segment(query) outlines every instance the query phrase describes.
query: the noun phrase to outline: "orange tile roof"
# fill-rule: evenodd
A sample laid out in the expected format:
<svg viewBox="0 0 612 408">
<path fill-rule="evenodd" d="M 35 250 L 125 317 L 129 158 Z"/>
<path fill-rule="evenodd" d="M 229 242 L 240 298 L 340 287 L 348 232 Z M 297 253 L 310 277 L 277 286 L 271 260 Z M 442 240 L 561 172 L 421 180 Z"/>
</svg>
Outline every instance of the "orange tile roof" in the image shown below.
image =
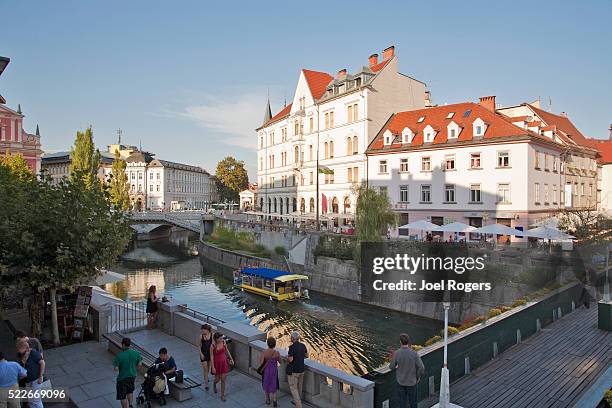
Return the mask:
<svg viewBox="0 0 612 408">
<path fill-rule="evenodd" d="M 586 139 L 584 135 L 577 129 L 568 117 L 557 115 L 531 105 L 528 106 L 548 125 L 553 125 L 557 126 L 557 129 L 561 131 L 567 135 L 578 144 L 582 144 Z"/>
<path fill-rule="evenodd" d="M 525 116 L 510 117 L 510 118 L 513 123 L 526 121 L 528 119 L 532 117 L 530 116 L 525 115 Z"/>
<path fill-rule="evenodd" d="M 303 69 L 303 72 L 312 95 L 314 99 L 319 99 L 322 97 L 326 90 L 327 85 L 334 79 L 334 77 L 324 72 L 315 71 L 311 70 Z"/>
<path fill-rule="evenodd" d="M 383 135 L 388 128 L 395 136 L 401 135 L 402 130 L 406 127 L 410 128 L 415 134 L 412 142 L 409 146 L 414 147 L 423 145 L 423 129 L 429 125 L 433 127 L 437 132 L 434 138 L 433 145 L 448 143 L 447 125 L 454 121 L 461 129 L 457 141 L 468 141 L 473 140 L 473 123 L 478 117 L 488 124 L 483 139 L 491 139 L 505 137 L 529 135 L 538 137 L 538 135 L 512 124 L 511 120 L 476 103 L 467 102 L 417 110 L 396 113 L 383 128 L 379 134 L 372 142 L 368 148 L 368 152 L 375 152 L 382 149 L 408 147 L 401 143 L 401 138 L 396 137 L 391 146 L 384 146 Z M 453 117 L 447 119 L 448 114 L 454 112 Z M 417 122 L 420 117 L 425 117 L 421 123 Z M 467 111 L 471 112 L 466 116 Z"/>
<path fill-rule="evenodd" d="M 377 64 L 370 67 L 371 70 L 375 73 L 380 72 L 378 71 L 382 70 L 390 60 L 390 58 L 388 59 L 383 61 Z"/>
<path fill-rule="evenodd" d="M 289 115 L 291 108 L 292 104 L 289 104 L 286 106 L 280 111 L 271 118 L 264 126 L 268 124 L 269 123 L 276 121 L 285 117 Z"/>
<path fill-rule="evenodd" d="M 585 138 L 584 145 L 592 148 L 597 149 L 601 157 L 597 160 L 603 164 L 612 164 L 612 140 L 605 140 L 590 138 Z"/>
</svg>

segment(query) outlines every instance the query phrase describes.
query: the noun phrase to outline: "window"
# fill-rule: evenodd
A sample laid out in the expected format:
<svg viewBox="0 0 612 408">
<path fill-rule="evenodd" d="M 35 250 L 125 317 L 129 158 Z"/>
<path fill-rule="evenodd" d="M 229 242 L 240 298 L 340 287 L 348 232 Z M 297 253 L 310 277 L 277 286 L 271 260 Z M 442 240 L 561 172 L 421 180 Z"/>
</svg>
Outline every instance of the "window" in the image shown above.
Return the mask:
<svg viewBox="0 0 612 408">
<path fill-rule="evenodd" d="M 352 178 L 353 173 L 353 169 L 351 168 L 347 168 L 347 180 L 350 184 L 353 180 L 352 181 L 353 176 Z"/>
<path fill-rule="evenodd" d="M 449 156 L 445 156 L 444 169 L 448 171 L 453 170 L 455 170 L 455 156 L 453 155 L 447 155 Z"/>
<path fill-rule="evenodd" d="M 261 137 L 260 138 L 260 149 L 263 149 L 264 145 L 264 140 L 263 136 Z"/>
<path fill-rule="evenodd" d="M 511 199 L 510 194 L 510 184 L 508 183 L 499 183 L 498 186 L 498 203 L 505 204 L 509 204 Z"/>
<path fill-rule="evenodd" d="M 402 143 L 411 143 L 413 139 L 414 134 L 410 128 L 406 127 L 402 130 Z"/>
<path fill-rule="evenodd" d="M 361 86 L 361 78 L 359 77 L 355 79 L 355 86 L 357 87 Z"/>
<path fill-rule="evenodd" d="M 281 137 L 283 142 L 287 140 L 287 128 L 285 127 L 281 129 Z"/>
<path fill-rule="evenodd" d="M 484 135 L 485 131 L 485 124 L 483 120 L 479 118 L 477 118 L 473 123 L 473 135 L 479 137 Z"/>
<path fill-rule="evenodd" d="M 153 192 L 151 191 L 153 191 L 153 186 L 151 183 L 149 186 L 149 191 Z"/>
<path fill-rule="evenodd" d="M 294 163 L 298 163 L 299 161 L 299 148 L 300 147 L 296 146 L 294 148 Z M 286 156 L 286 153 L 285 154 Z"/>
<path fill-rule="evenodd" d="M 310 117 L 309 120 L 309 131 L 311 134 L 314 130 L 314 122 L 313 117 Z"/>
<path fill-rule="evenodd" d="M 424 121 L 425 117 L 423 116 L 421 116 L 417 121 L 417 123 L 422 123 Z"/>
<path fill-rule="evenodd" d="M 481 185 L 479 184 L 471 184 L 470 187 L 470 202 L 473 203 L 481 203 Z"/>
<path fill-rule="evenodd" d="M 359 182 L 359 169 L 358 167 L 354 167 L 353 170 L 353 182 L 355 183 Z"/>
<path fill-rule="evenodd" d="M 408 185 L 400 185 L 400 189 L 399 190 L 400 194 L 399 201 L 403 203 L 405 203 L 409 202 L 408 191 Z"/>
<path fill-rule="evenodd" d="M 314 181 L 313 173 L 314 174 L 312 171 L 309 174 L 309 184 L 312 185 Z"/>
<path fill-rule="evenodd" d="M 393 140 L 393 135 L 391 131 L 387 129 L 384 133 L 384 145 L 387 146 L 391 145 Z"/>
<path fill-rule="evenodd" d="M 330 128 L 333 128 L 334 126 L 334 112 L 332 111 L 333 112 L 329 112 L 329 120 Z"/>
<path fill-rule="evenodd" d="M 157 173 L 156 176 L 157 180 L 160 180 L 160 173 Z"/>
<path fill-rule="evenodd" d="M 350 104 L 347 108 L 347 122 L 349 123 L 353 121 L 353 106 L 351 105 Z"/>
<path fill-rule="evenodd" d="M 329 158 L 329 147 L 328 142 L 325 142 L 324 145 L 324 157 L 325 159 Z"/>
<path fill-rule="evenodd" d="M 470 156 L 470 168 L 473 169 L 480 169 L 481 167 L 481 154 L 479 153 L 471 153 Z"/>
<path fill-rule="evenodd" d="M 138 187 L 138 192 L 142 192 L 142 184 L 139 184 Z"/>
<path fill-rule="evenodd" d="M 545 171 L 549 171 L 549 155 L 545 153 L 544 154 L 544 167 Z"/>
<path fill-rule="evenodd" d="M 557 172 L 558 170 L 558 157 L 554 156 L 553 157 L 552 170 L 553 172 Z"/>
<path fill-rule="evenodd" d="M 160 185 L 157 185 L 156 187 L 156 191 L 159 192 L 160 190 Z"/>
<path fill-rule="evenodd" d="M 359 154 L 358 153 L 358 138 L 359 137 L 355 136 L 353 138 L 353 155 Z"/>
<path fill-rule="evenodd" d="M 328 129 L 330 128 L 329 113 L 329 112 L 324 114 L 324 119 L 325 127 L 323 128 Z"/>
<path fill-rule="evenodd" d="M 535 151 L 535 169 L 540 169 L 540 153 L 537 151 Z"/>
<path fill-rule="evenodd" d="M 305 97 L 303 97 L 299 99 L 299 103 L 300 109 L 301 110 L 305 109 Z"/>
<path fill-rule="evenodd" d="M 358 108 L 358 104 L 353 104 L 353 120 L 354 122 L 359 120 Z"/>
<path fill-rule="evenodd" d="M 539 183 L 535 183 L 534 186 L 534 196 L 535 204 L 539 204 L 540 202 L 540 185 Z"/>
<path fill-rule="evenodd" d="M 300 128 L 299 121 L 295 121 L 294 124 L 294 135 L 299 135 Z"/>
<path fill-rule="evenodd" d="M 557 193 L 558 195 L 557 189 L 557 185 L 555 184 L 553 184 L 552 191 L 552 200 L 553 204 L 557 204 Z"/>
<path fill-rule="evenodd" d="M 134 172 L 130 172 L 131 178 L 133 180 L 135 180 L 135 173 Z"/>
<path fill-rule="evenodd" d="M 351 155 L 353 154 L 352 139 L 353 138 L 349 137 L 347 139 L 347 155 Z"/>
<path fill-rule="evenodd" d="M 386 174 L 387 172 L 387 162 L 386 160 L 382 160 L 380 161 L 379 162 L 379 174 Z"/>
<path fill-rule="evenodd" d="M 138 178 L 140 181 L 143 177 L 143 174 L 144 173 L 140 172 L 138 174 Z"/>
<path fill-rule="evenodd" d="M 269 145 L 273 145 L 274 143 L 274 132 L 271 132 L 269 136 Z"/>
<path fill-rule="evenodd" d="M 458 137 L 460 130 L 459 126 L 453 121 L 452 121 L 448 124 L 447 129 L 448 139 L 455 139 Z"/>
<path fill-rule="evenodd" d="M 424 185 L 421 185 L 421 202 L 424 203 L 430 203 L 431 201 L 431 185 L 426 184 L 422 184 Z"/>
<path fill-rule="evenodd" d="M 434 139 L 435 135 L 435 132 L 433 128 L 429 125 L 425 127 L 423 131 L 424 133 L 424 142 L 427 143 L 432 143 Z"/>
<path fill-rule="evenodd" d="M 506 168 L 510 167 L 510 162 L 509 158 L 510 156 L 509 152 L 505 151 L 502 151 L 498 152 L 498 164 L 497 166 L 502 168 Z"/>
<path fill-rule="evenodd" d="M 444 188 L 444 192 L 445 202 L 448 203 L 454 203 L 455 201 L 455 186 L 452 184 L 446 184 Z"/>
<path fill-rule="evenodd" d="M 408 172 L 408 158 L 400 158 L 400 166 L 399 171 L 402 172 Z"/>
<path fill-rule="evenodd" d="M 452 128 L 449 133 L 449 138 L 455 138 L 457 137 L 456 133 L 456 129 Z"/>
<path fill-rule="evenodd" d="M 454 116 L 454 112 L 449 112 L 446 117 L 446 119 L 450 119 Z"/>
<path fill-rule="evenodd" d="M 544 184 L 543 187 L 544 200 L 544 204 L 548 204 L 549 202 L 549 188 L 548 184 Z"/>
<path fill-rule="evenodd" d="M 309 160 L 313 160 L 313 146 L 311 145 L 309 145 Z"/>
<path fill-rule="evenodd" d="M 334 156 L 334 143 L 335 142 L 331 141 L 329 143 L 329 158 L 333 158 Z"/>
<path fill-rule="evenodd" d="M 429 157 L 422 157 L 422 171 L 431 171 L 431 158 Z"/>
</svg>

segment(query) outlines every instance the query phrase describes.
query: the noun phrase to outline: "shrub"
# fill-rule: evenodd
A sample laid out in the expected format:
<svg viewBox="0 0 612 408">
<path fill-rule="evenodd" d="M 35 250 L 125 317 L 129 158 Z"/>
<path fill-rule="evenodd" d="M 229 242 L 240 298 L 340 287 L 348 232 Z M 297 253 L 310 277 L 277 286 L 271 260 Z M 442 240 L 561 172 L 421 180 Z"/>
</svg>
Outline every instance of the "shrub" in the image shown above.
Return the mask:
<svg viewBox="0 0 612 408">
<path fill-rule="evenodd" d="M 442 338 L 441 336 L 433 336 L 424 343 L 425 346 L 428 346 L 433 344 L 443 339 Z"/>
<path fill-rule="evenodd" d="M 516 307 L 521 306 L 526 304 L 528 302 L 523 298 L 519 298 L 521 299 L 517 299 L 512 305 L 512 307 Z"/>
<path fill-rule="evenodd" d="M 448 326 L 448 335 L 451 336 L 456 334 L 459 333 L 460 330 L 456 327 L 452 326 Z M 444 329 L 441 329 L 439 333 L 440 333 L 439 336 L 442 337 L 444 336 Z"/>
<path fill-rule="evenodd" d="M 424 347 L 420 345 L 411 345 L 411 348 L 416 351 L 420 350 Z"/>
<path fill-rule="evenodd" d="M 605 401 L 606 401 L 609 407 L 612 407 L 612 390 L 609 390 L 605 392 L 604 397 Z"/>
<path fill-rule="evenodd" d="M 287 250 L 282 246 L 276 246 L 275 249 L 275 253 L 279 255 L 283 256 L 287 255 Z"/>
<path fill-rule="evenodd" d="M 479 324 L 484 322 L 486 320 L 484 316 L 477 316 L 473 321 L 473 325 Z"/>
<path fill-rule="evenodd" d="M 496 308 L 489 310 L 488 315 L 487 313 L 488 318 L 491 318 L 499 315 L 503 312 L 500 309 Z"/>
<path fill-rule="evenodd" d="M 501 306 L 497 308 L 500 309 L 502 313 L 508 311 L 512 309 L 512 307 L 506 306 Z"/>
</svg>

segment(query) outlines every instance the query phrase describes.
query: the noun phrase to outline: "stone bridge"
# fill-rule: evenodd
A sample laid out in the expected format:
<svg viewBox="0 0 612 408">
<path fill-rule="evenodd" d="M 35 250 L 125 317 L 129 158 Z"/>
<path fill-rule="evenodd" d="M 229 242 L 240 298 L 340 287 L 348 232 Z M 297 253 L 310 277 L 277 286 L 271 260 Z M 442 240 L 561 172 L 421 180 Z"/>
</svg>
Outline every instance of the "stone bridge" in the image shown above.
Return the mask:
<svg viewBox="0 0 612 408">
<path fill-rule="evenodd" d="M 176 212 L 160 212 L 151 211 L 147 212 L 136 212 L 131 215 L 132 224 L 151 224 L 159 226 L 166 225 L 175 226 L 201 234 L 206 233 L 211 233 L 213 224 L 215 217 L 214 215 L 201 212 L 192 211 Z"/>
</svg>

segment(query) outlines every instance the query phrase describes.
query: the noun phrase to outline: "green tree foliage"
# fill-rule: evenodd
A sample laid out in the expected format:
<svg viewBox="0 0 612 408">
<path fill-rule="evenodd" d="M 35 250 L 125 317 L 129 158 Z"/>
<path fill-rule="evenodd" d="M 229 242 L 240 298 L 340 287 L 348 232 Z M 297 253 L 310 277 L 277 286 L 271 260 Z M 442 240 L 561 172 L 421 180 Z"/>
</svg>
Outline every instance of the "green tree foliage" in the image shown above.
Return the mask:
<svg viewBox="0 0 612 408">
<path fill-rule="evenodd" d="M 0 165 L 0 195 L 2 202 L 0 209 L 0 245 L 0 286 L 6 285 L 27 287 L 32 294 L 48 290 L 52 304 L 52 325 L 55 343 L 59 341 L 54 293 L 59 289 L 73 289 L 78 285 L 87 283 L 98 274 L 100 269 L 112 265 L 127 245 L 130 235 L 127 215 L 122 212 L 113 211 L 104 190 L 86 185 L 86 179 L 78 178 L 65 179 L 55 186 L 49 177 L 44 175 L 39 179 L 34 177 L 23 180 L 11 166 Z"/>
<path fill-rule="evenodd" d="M 14 155 L 10 154 L 10 151 L 7 151 L 5 155 L 0 155 L 0 166 L 3 166 L 19 180 L 27 181 L 36 177 L 21 154 L 16 154 Z"/>
<path fill-rule="evenodd" d="M 86 187 L 91 188 L 98 184 L 98 173 L 100 162 L 100 152 L 95 147 L 93 139 L 93 132 L 91 126 L 84 131 L 77 131 L 74 147 L 71 150 L 71 176 L 73 179 L 77 178 L 83 180 Z"/>
<path fill-rule="evenodd" d="M 248 186 L 248 175 L 243 161 L 239 161 L 232 157 L 228 156 L 218 162 L 216 170 L 216 183 L 219 194 L 222 201 L 238 201 L 239 196 L 239 192 L 245 190 Z"/>
<path fill-rule="evenodd" d="M 389 200 L 387 194 L 379 192 L 366 186 L 360 186 L 355 190 L 358 195 L 356 213 L 356 221 L 357 237 L 359 242 L 370 242 L 381 241 L 383 235 L 385 235 L 388 228 L 397 224 L 397 218 L 395 213 L 391 210 Z"/>
<path fill-rule="evenodd" d="M 109 193 L 111 202 L 115 209 L 126 211 L 130 209 L 129 186 L 128 178 L 125 171 L 126 167 L 126 164 L 124 160 L 120 158 L 119 152 L 115 152 L 115 158 L 112 165 L 111 176 L 109 183 Z"/>
</svg>

